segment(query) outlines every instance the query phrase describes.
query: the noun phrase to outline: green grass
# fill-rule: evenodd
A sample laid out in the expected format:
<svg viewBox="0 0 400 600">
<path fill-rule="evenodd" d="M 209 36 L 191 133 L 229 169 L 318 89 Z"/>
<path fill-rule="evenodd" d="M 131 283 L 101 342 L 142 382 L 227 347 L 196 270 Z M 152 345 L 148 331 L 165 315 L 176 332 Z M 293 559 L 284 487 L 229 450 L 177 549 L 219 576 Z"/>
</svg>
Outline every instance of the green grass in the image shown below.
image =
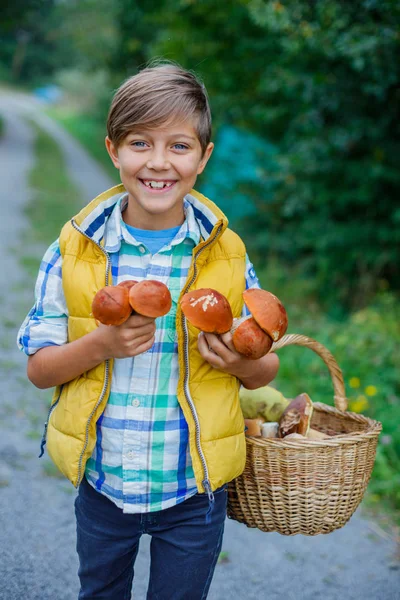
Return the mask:
<svg viewBox="0 0 400 600">
<path fill-rule="evenodd" d="M 32 198 L 25 210 L 32 226 L 31 233 L 33 242 L 38 242 L 47 246 L 57 238 L 64 223 L 80 210 L 83 205 L 83 201 L 79 191 L 71 181 L 65 165 L 61 151 L 56 142 L 39 127 L 35 123 L 29 122 L 35 132 L 34 150 L 35 162 L 29 176 L 29 184 L 33 191 Z M 21 261 L 32 268 L 32 254 L 22 257 Z"/>
<path fill-rule="evenodd" d="M 52 462 L 49 461 L 45 461 L 43 465 L 42 471 L 45 476 L 53 478 L 65 480 L 65 477 Z"/>
<path fill-rule="evenodd" d="M 120 183 L 119 174 L 113 165 L 105 147 L 105 143 L 106 129 L 105 124 L 94 118 L 90 115 L 78 114 L 60 106 L 59 108 L 48 109 L 47 114 L 57 121 L 86 148 L 91 155 L 104 169 L 107 173 L 116 183 Z"/>
</svg>

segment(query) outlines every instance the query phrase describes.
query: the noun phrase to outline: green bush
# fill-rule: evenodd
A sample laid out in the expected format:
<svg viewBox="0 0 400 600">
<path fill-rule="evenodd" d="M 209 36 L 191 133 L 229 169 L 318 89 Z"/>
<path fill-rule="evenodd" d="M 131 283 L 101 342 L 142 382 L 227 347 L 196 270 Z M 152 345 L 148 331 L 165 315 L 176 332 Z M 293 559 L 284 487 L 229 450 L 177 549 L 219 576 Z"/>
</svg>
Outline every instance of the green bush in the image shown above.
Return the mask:
<svg viewBox="0 0 400 600">
<path fill-rule="evenodd" d="M 400 429 L 398 425 L 400 417 L 400 387 L 398 369 L 398 349 L 400 345 L 400 305 L 395 296 L 387 292 L 380 293 L 369 307 L 354 313 L 341 320 L 334 320 L 321 313 L 316 303 L 303 294 L 308 282 L 293 283 L 290 296 L 286 299 L 280 295 L 285 304 L 290 318 L 288 333 L 299 333 L 315 339 L 329 349 L 342 369 L 350 411 L 359 413 L 382 422 L 383 430 L 379 440 L 376 462 L 370 484 L 368 498 L 370 503 L 383 503 L 400 515 Z M 280 370 L 274 385 L 287 397 L 293 397 L 306 391 L 313 400 L 333 405 L 333 389 L 329 372 L 322 359 L 306 348 L 292 346 L 279 350 Z M 266 289 L 278 292 L 270 285 Z"/>
</svg>

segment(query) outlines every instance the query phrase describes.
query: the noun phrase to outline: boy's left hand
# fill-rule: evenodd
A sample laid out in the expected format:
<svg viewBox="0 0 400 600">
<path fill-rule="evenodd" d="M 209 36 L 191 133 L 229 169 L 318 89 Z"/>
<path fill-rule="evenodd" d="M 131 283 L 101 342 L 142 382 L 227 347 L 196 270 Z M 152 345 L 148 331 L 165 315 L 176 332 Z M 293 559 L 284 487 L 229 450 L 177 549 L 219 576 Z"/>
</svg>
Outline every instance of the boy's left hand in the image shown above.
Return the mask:
<svg viewBox="0 0 400 600">
<path fill-rule="evenodd" d="M 239 353 L 235 350 L 230 332 L 220 335 L 201 332 L 198 337 L 198 348 L 201 355 L 207 362 L 215 368 L 231 374 L 237 377 L 246 388 L 253 389 L 266 385 L 274 379 L 277 373 L 279 366 L 279 359 L 275 353 L 270 353 L 257 360 L 249 359 Z"/>
</svg>

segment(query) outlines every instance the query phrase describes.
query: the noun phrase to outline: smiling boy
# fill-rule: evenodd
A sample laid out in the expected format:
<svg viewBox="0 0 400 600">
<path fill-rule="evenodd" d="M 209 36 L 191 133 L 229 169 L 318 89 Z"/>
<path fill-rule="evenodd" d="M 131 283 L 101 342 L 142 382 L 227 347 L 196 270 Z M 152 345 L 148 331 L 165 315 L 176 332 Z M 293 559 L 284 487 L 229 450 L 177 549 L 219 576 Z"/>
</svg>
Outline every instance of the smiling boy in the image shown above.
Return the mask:
<svg viewBox="0 0 400 600">
<path fill-rule="evenodd" d="M 214 203 L 192 189 L 198 176 L 204 169 L 212 153 L 210 108 L 204 87 L 193 74 L 172 63 L 146 68 L 123 84 L 114 96 L 108 117 L 106 147 L 123 183 L 101 194 L 66 224 L 43 258 L 36 286 L 36 302 L 19 331 L 19 345 L 28 356 L 28 377 L 38 388 L 56 387 L 48 419 L 47 448 L 54 462 L 79 490 L 75 503 L 81 591 L 78 598 L 131 599 L 134 563 L 143 532 L 152 536 L 148 599 L 189 600 L 206 599 L 222 542 L 227 499 L 226 484 L 243 471 L 245 458 L 244 425 L 238 395 L 240 384 L 253 389 L 271 382 L 278 370 L 278 359 L 273 353 L 253 362 L 241 356 L 233 348 L 231 335 L 201 334 L 187 323 L 179 307 L 180 297 L 189 290 L 212 286 L 228 298 L 235 318 L 243 312 L 242 291 L 259 284 L 242 242 L 227 226 L 227 219 Z M 97 325 L 91 314 L 91 302 L 98 288 L 128 280 L 156 279 L 167 284 L 172 296 L 171 312 L 157 320 L 134 314 L 120 326 Z"/>
</svg>

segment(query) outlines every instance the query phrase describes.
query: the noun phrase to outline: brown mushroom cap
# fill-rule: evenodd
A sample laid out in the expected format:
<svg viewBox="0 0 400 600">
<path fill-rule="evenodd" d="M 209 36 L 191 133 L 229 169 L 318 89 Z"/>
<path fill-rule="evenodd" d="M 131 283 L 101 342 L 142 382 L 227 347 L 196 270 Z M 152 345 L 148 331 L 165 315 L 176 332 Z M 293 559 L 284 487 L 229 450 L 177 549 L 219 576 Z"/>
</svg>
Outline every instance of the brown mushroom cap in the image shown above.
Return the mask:
<svg viewBox="0 0 400 600">
<path fill-rule="evenodd" d="M 131 314 L 132 310 L 129 301 L 129 295 L 128 291 L 125 287 L 115 286 L 105 286 L 96 293 L 92 303 L 92 313 L 95 319 L 106 325 L 119 325 L 126 321 Z"/>
<path fill-rule="evenodd" d="M 283 438 L 290 434 L 295 433 L 306 436 L 310 428 L 311 420 L 313 409 L 313 404 L 309 396 L 305 393 L 298 395 L 294 400 L 293 399 L 285 410 L 279 422 L 279 426 L 278 437 Z"/>
<path fill-rule="evenodd" d="M 121 282 L 117 285 L 119 286 L 127 288 L 129 291 L 132 286 L 137 284 L 138 282 L 135 280 L 128 280 Z"/>
<path fill-rule="evenodd" d="M 226 297 L 214 289 L 208 288 L 202 288 L 189 292 L 183 295 L 180 304 L 182 311 L 189 322 L 195 327 L 204 332 L 219 334 L 225 333 L 230 330 L 233 322 L 233 317 L 230 305 Z"/>
<path fill-rule="evenodd" d="M 262 432 L 261 429 L 262 425 L 265 421 L 261 418 L 258 418 L 254 419 L 244 419 L 246 429 L 245 430 L 245 435 L 248 436 L 260 437 Z"/>
<path fill-rule="evenodd" d="M 141 315 L 153 318 L 161 317 L 168 313 L 171 308 L 172 302 L 171 294 L 165 284 L 156 280 L 144 280 L 130 287 L 129 292 L 129 301 L 131 306 L 134 311 Z"/>
<path fill-rule="evenodd" d="M 288 324 L 288 319 L 286 311 L 283 305 L 277 297 L 268 291 L 256 288 L 252 288 L 243 292 L 244 301 L 252 316 L 260 327 L 275 341 L 279 340 L 286 332 Z"/>
<path fill-rule="evenodd" d="M 251 316 L 244 319 L 238 319 L 236 323 L 234 323 L 231 329 L 233 343 L 236 351 L 250 359 L 258 359 L 268 353 L 272 346 L 273 342 L 272 338 L 260 328 L 256 321 Z"/>
</svg>

